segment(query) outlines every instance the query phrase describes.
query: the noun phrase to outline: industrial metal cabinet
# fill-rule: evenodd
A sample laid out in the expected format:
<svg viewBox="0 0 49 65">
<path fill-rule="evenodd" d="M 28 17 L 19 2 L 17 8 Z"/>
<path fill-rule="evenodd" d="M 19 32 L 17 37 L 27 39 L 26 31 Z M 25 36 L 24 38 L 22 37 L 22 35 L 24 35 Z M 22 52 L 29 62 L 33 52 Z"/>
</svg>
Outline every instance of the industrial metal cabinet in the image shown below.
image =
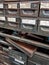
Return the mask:
<svg viewBox="0 0 49 65">
<path fill-rule="evenodd" d="M 31 34 L 29 33 L 34 34 L 45 36 L 49 36 L 49 18 L 48 20 L 49 16 L 49 1 L 41 1 L 37 0 L 39 1 L 31 0 L 0 0 L 0 36 L 2 36 L 7 39 L 9 38 L 14 40 L 15 41 L 16 39 L 17 42 L 14 44 L 15 43 L 13 42 L 9 43 L 10 41 L 8 43 L 7 40 L 0 40 L 1 45 L 5 45 L 6 47 L 6 45 L 10 47 L 10 49 L 9 53 L 10 57 L 9 60 L 10 60 L 14 63 L 16 64 L 14 65 L 49 65 L 49 52 L 48 54 L 41 52 L 37 50 L 33 53 L 35 54 L 31 53 L 33 54 L 31 58 L 31 56 L 29 57 L 28 58 L 29 54 L 27 57 L 28 51 L 27 53 L 25 49 L 29 50 L 28 49 L 29 46 L 29 48 L 32 47 L 32 49 L 35 45 L 35 49 L 38 48 L 36 49 L 40 48 L 44 50 L 44 51 L 47 50 L 49 51 L 49 44 L 44 43 L 42 42 L 36 41 L 32 39 L 31 41 L 31 39 L 27 39 L 26 37 L 22 35 L 23 36 L 19 35 L 18 34 L 22 32 L 23 34 L 23 32 L 26 33 Z M 11 34 L 6 32 L 10 32 L 7 30 L 11 30 L 15 32 L 14 33 L 18 31 L 19 33 L 15 35 L 15 33 L 14 35 L 12 31 Z M 19 50 L 20 51 L 16 50 L 16 51 L 12 49 L 11 51 L 11 46 L 12 46 L 15 45 L 13 46 L 15 47 L 12 48 L 18 48 Z M 23 41 L 24 45 L 23 47 L 23 44 L 19 46 L 17 46 L 19 43 L 17 43 L 20 42 L 21 42 L 20 45 Z M 3 29 L 6 29 L 5 32 Z M 18 44 L 16 46 L 16 43 Z M 12 44 L 13 43 L 13 44 L 14 45 L 11 45 Z M 45 5 L 46 4 L 48 5 Z M 2 29 L 2 32 L 1 30 Z M 34 49 L 33 50 L 34 52 Z"/>
<path fill-rule="evenodd" d="M 35 24 L 33 23 L 35 18 L 35 20 L 37 20 L 39 9 L 39 1 L 30 1 L 28 0 L 28 3 L 27 0 L 25 1 L 23 1 L 19 0 L 21 1 L 17 0 L 9 0 L 11 1 L 7 0 L 5 0 L 1 2 L 0 5 L 0 10 L 1 8 L 0 12 L 1 10 L 0 15 L 0 16 L 3 15 L 5 16 L 0 18 L 3 18 L 3 22 L 2 19 L 0 24 L 2 25 L 0 27 L 13 30 L 18 30 L 22 31 L 22 26 L 24 25 L 20 22 L 22 22 L 22 18 L 26 18 L 26 20 L 29 16 L 29 19 L 32 19 L 33 22 L 31 23 Z M 35 27 L 35 31 L 37 27 L 36 26 L 36 22 L 34 27 L 34 24 L 33 26 L 29 24 L 29 26 L 27 22 L 27 25 L 31 28 L 32 27 L 32 28 Z M 34 29 L 28 29 L 30 30 L 31 33 L 32 31 L 33 30 L 34 33 Z M 29 5 L 29 6 L 28 7 L 28 5 Z M 23 7 L 22 8 L 22 6 L 23 6 Z M 30 21 L 31 20 L 29 20 L 29 21 Z M 30 26 L 31 26 L 31 27 L 30 27 Z"/>
</svg>

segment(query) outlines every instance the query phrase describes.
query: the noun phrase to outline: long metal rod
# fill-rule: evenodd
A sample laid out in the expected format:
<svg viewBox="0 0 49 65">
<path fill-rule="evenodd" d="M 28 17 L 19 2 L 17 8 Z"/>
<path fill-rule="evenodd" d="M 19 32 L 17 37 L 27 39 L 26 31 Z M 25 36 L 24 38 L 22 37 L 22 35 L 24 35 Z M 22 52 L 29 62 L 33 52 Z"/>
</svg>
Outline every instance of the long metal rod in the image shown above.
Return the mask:
<svg viewBox="0 0 49 65">
<path fill-rule="evenodd" d="M 0 32 L 0 36 L 7 37 L 11 38 L 12 39 L 20 41 L 33 45 L 44 48 L 49 49 L 49 45 L 41 43 L 42 42 L 38 42 L 31 40 L 26 39 L 21 37 L 10 35 Z"/>
<path fill-rule="evenodd" d="M 0 40 L 0 44 L 6 45 L 10 46 L 10 44 L 2 40 Z"/>
</svg>

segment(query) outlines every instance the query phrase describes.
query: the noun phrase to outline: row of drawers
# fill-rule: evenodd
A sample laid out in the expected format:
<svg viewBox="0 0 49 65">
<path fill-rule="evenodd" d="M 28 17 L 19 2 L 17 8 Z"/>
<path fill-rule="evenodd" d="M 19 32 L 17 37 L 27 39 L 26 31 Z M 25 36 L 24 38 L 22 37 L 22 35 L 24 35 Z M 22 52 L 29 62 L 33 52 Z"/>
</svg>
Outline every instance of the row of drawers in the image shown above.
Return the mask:
<svg viewBox="0 0 49 65">
<path fill-rule="evenodd" d="M 49 17 L 49 2 L 47 1 L 48 2 L 44 2 L 44 1 L 40 3 L 41 2 L 35 1 L 30 1 L 26 2 L 10 2 L 0 3 L 0 14 L 5 14 L 5 11 L 8 16 L 8 14 L 13 15 L 11 14 L 16 15 L 20 14 L 18 15 L 20 16 L 24 16 L 25 17 L 29 16 L 32 17 L 30 16 L 35 17 L 39 17 L 37 16 L 42 17 Z M 46 4 L 48 5 L 45 5 Z M 18 12 L 18 10 L 19 10 L 19 11 Z"/>
<path fill-rule="evenodd" d="M 48 35 L 49 33 L 49 19 L 46 19 L 42 18 L 38 20 L 37 18 L 26 18 L 22 17 L 24 18 L 20 18 L 8 17 L 2 17 L 4 16 L 0 17 L 0 26 L 4 26 L 2 27 L 6 26 L 6 28 L 9 27 L 13 28 L 11 27 L 13 27 L 17 29 L 19 29 L 24 32 L 28 32 L 31 33 L 36 32 L 40 34 L 43 34 Z"/>
<path fill-rule="evenodd" d="M 0 14 L 6 14 L 4 13 L 5 11 L 7 16 L 8 14 L 11 15 L 15 15 L 19 16 L 17 15 L 22 16 L 32 16 L 37 17 L 38 15 L 39 4 L 38 1 L 36 2 L 27 2 L 29 3 L 23 2 L 10 2 L 0 3 L 0 7 L 1 11 L 0 9 Z M 28 5 L 29 5 L 29 6 L 28 7 Z"/>
<path fill-rule="evenodd" d="M 49 2 L 47 1 L 47 2 L 42 2 L 41 3 L 37 1 L 29 1 L 27 2 L 27 1 L 26 2 L 0 2 L 0 27 L 3 27 L 4 28 L 4 27 L 9 29 L 17 30 L 17 29 L 20 29 L 20 31 L 23 31 L 23 32 L 31 32 L 32 34 L 34 32 L 38 33 L 38 34 L 46 35 L 47 36 L 49 35 L 49 19 L 44 19 L 44 17 L 49 17 L 49 14 L 48 13 L 49 13 L 48 9 L 49 10 Z M 45 4 L 47 4 L 46 6 Z M 40 18 L 38 18 L 40 16 Z M 41 18 L 42 16 L 43 18 Z M 41 8 L 39 9 L 39 8 Z M 46 7 L 46 8 L 45 7 Z M 40 11 L 39 11 L 40 10 Z"/>
</svg>

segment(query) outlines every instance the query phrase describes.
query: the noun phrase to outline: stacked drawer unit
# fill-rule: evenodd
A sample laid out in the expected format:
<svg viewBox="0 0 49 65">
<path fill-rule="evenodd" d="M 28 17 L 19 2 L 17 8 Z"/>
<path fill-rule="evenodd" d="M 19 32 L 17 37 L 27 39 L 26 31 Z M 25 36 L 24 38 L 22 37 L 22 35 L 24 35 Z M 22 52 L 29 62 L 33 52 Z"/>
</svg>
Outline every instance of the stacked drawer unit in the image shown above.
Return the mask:
<svg viewBox="0 0 49 65">
<path fill-rule="evenodd" d="M 9 29 L 16 30 L 14 29 L 19 28 L 19 23 L 20 23 L 18 19 L 19 15 L 19 7 L 18 2 L 20 1 L 16 0 L 18 1 L 14 0 L 5 0 L 1 2 L 0 3 L 0 24 L 2 24 L 1 27 L 3 27 Z M 4 26 L 2 26 L 2 25 L 3 25 Z"/>
<path fill-rule="evenodd" d="M 37 24 L 37 20 L 39 8 L 39 2 L 37 1 L 20 1 L 20 13 L 21 25 L 21 31 L 28 32 L 35 32 L 36 30 Z"/>
<path fill-rule="evenodd" d="M 20 27 L 19 26 L 18 24 L 20 23 L 17 21 L 18 13 L 18 7 L 17 9 L 18 5 L 18 2 L 5 2 L 6 11 L 6 15 L 8 26 L 9 27 L 13 28 L 11 27 L 16 28 Z"/>
<path fill-rule="evenodd" d="M 49 16 L 49 1 L 42 1 L 38 2 L 40 1 L 25 0 L 26 1 L 22 0 L 24 1 L 20 0 L 3 0 L 5 1 L 0 1 L 0 27 L 7 28 L 5 29 L 19 30 L 23 32 L 29 33 L 33 33 L 41 35 L 45 34 L 44 35 L 44 36 L 48 36 L 49 34 L 49 18 L 48 20 Z M 40 7 L 40 11 L 39 9 Z M 48 5 L 45 5 L 46 4 Z M 40 6 L 39 7 L 39 5 L 40 5 Z"/>
<path fill-rule="evenodd" d="M 40 13 L 39 17 L 40 15 L 39 21 L 39 25 L 38 30 L 40 34 L 45 36 L 49 36 L 49 1 L 41 1 L 40 4 Z"/>
</svg>

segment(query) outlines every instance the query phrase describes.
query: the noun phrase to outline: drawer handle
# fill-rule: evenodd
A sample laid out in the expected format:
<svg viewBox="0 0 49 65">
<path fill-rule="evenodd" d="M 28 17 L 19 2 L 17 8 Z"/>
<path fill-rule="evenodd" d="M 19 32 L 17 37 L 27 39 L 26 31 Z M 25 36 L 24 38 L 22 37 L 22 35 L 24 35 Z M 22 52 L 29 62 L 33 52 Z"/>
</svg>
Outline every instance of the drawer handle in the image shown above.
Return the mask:
<svg viewBox="0 0 49 65">
<path fill-rule="evenodd" d="M 23 25 L 23 28 L 28 29 L 34 29 L 29 26 L 27 26 Z"/>
<path fill-rule="evenodd" d="M 49 13 L 46 13 L 46 11 L 43 11 L 43 13 L 45 16 L 49 16 Z"/>
<path fill-rule="evenodd" d="M 25 10 L 22 11 L 23 13 L 24 14 L 30 15 L 35 14 L 35 11 L 23 11 Z"/>
<path fill-rule="evenodd" d="M 8 11 L 9 14 L 17 14 L 17 10 L 16 12 L 14 11 Z"/>
<path fill-rule="evenodd" d="M 49 29 L 46 28 L 42 28 L 41 26 L 41 30 L 45 32 L 49 32 Z"/>
<path fill-rule="evenodd" d="M 17 59 L 15 57 L 15 61 L 19 63 L 24 65 L 25 62 Z"/>
</svg>

